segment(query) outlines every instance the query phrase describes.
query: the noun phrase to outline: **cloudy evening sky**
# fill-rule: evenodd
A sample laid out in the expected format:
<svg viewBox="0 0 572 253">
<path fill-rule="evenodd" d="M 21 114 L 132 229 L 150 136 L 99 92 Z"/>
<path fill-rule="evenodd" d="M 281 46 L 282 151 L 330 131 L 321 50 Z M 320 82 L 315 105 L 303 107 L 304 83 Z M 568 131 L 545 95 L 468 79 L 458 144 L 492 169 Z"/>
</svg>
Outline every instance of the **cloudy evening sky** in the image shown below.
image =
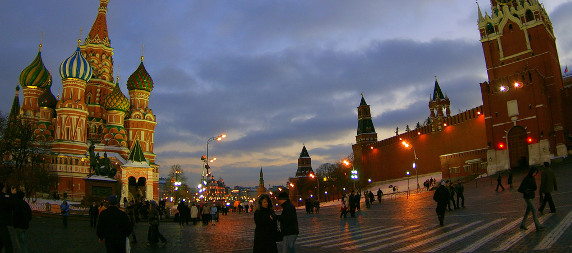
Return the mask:
<svg viewBox="0 0 572 253">
<path fill-rule="evenodd" d="M 165 176 L 171 165 L 180 163 L 192 186 L 198 183 L 201 167 L 200 156 L 205 154 L 207 138 L 225 132 L 229 137 L 222 142 L 211 142 L 208 155 L 219 158 L 212 167 L 216 178 L 222 177 L 228 186 L 240 185 L 253 186 L 258 185 L 258 171 L 263 168 L 266 185 L 284 184 L 297 170 L 297 159 L 304 143 L 309 151 L 314 169 L 327 162 L 334 163 L 350 154 L 357 127 L 357 107 L 363 94 L 372 111 L 374 124 L 380 140 L 392 136 L 396 126 L 402 130 L 424 120 L 429 115 L 428 102 L 437 75 L 442 89 L 451 98 L 451 109 L 454 114 L 482 104 L 479 83 L 487 80 L 482 50 L 477 29 L 477 6 L 472 0 L 333 1 L 273 1 L 269 0 L 247 1 L 148 0 L 128 1 L 110 0 L 107 17 L 109 35 L 114 52 L 114 74 L 119 74 L 122 92 L 127 95 L 125 84 L 128 77 L 138 66 L 143 44 L 146 68 L 155 82 L 149 105 L 157 116 L 155 143 L 156 162 L 161 165 L 161 176 Z M 52 93 L 57 94 L 61 89 L 61 79 L 58 74 L 60 63 L 74 52 L 81 28 L 83 41 L 96 18 L 99 1 L 59 0 L 55 1 L 5 0 L 0 2 L 0 111 L 9 112 L 19 74 L 36 56 L 41 37 L 44 31 L 42 54 L 45 65 L 53 73 Z M 543 0 L 544 5 L 553 23 L 562 68 L 572 60 L 572 0 Z M 490 13 L 490 1 L 480 0 L 481 11 Z"/>
</svg>

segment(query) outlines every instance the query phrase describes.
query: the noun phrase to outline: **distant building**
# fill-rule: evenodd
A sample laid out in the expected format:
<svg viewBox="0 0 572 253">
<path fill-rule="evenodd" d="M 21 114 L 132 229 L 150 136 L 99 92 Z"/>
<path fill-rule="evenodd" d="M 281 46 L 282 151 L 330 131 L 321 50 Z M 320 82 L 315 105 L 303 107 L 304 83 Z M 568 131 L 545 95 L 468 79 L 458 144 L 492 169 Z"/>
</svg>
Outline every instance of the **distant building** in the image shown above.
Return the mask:
<svg viewBox="0 0 572 253">
<path fill-rule="evenodd" d="M 259 185 L 257 189 L 257 197 L 261 195 L 260 194 L 266 193 L 267 191 L 267 190 L 264 186 L 264 182 L 262 168 L 260 170 Z"/>
<path fill-rule="evenodd" d="M 298 168 L 296 172 L 295 177 L 290 177 L 289 180 L 290 185 L 288 186 L 289 194 L 290 199 L 295 206 L 303 205 L 305 199 L 313 197 L 317 193 L 316 189 L 317 179 L 314 179 L 309 175 L 314 174 L 311 163 L 311 158 L 304 144 L 298 160 Z"/>
<path fill-rule="evenodd" d="M 552 24 L 542 4 L 537 1 L 503 1 L 491 0 L 492 14 L 483 15 L 479 6 L 478 13 L 478 26 L 489 80 L 480 84 L 483 104 L 455 115 L 450 115 L 450 100 L 442 91 L 436 78 L 429 104 L 430 114 L 424 125 L 418 124 L 414 130 L 378 141 L 369 111 L 369 107 L 362 98 L 358 111 L 358 127 L 356 142 L 353 146 L 354 156 L 354 166 L 359 172 L 362 183 L 369 179 L 376 183 L 405 177 L 406 170 L 412 171 L 414 177 L 417 169 L 419 175 L 438 173 L 444 178 L 471 178 L 485 173 L 490 175 L 510 168 L 519 169 L 523 164 L 538 165 L 555 158 L 566 157 L 572 147 L 572 118 L 569 113 L 572 109 L 572 75 L 562 76 Z M 417 167 L 412 167 L 414 161 Z"/>
</svg>

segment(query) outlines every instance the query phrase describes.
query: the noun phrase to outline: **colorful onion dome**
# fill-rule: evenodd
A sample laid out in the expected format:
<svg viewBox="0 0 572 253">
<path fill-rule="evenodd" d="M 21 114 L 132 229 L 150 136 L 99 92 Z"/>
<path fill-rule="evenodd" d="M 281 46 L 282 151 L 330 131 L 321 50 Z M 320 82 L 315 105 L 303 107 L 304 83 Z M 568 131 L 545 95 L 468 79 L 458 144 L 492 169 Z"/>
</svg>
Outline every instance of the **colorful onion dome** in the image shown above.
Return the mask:
<svg viewBox="0 0 572 253">
<path fill-rule="evenodd" d="M 50 88 L 47 88 L 43 94 L 38 98 L 38 103 L 40 107 L 46 107 L 54 109 L 56 107 L 57 101 L 55 97 L 52 93 Z"/>
<path fill-rule="evenodd" d="M 102 105 L 103 105 L 105 109 L 109 111 L 112 110 L 117 110 L 125 112 L 129 109 L 130 104 L 129 101 L 126 96 L 122 93 L 118 82 L 115 87 L 111 93 L 104 97 Z"/>
<path fill-rule="evenodd" d="M 51 75 L 48 71 L 43 63 L 41 56 L 41 49 L 42 45 L 40 43 L 39 48 L 40 48 L 36 57 L 31 64 L 22 71 L 20 75 L 19 82 L 22 87 L 33 86 L 41 88 L 48 88 L 52 85 Z"/>
<path fill-rule="evenodd" d="M 152 91 L 153 87 L 153 81 L 148 73 L 145 68 L 143 62 L 143 57 L 141 57 L 141 62 L 139 66 L 135 72 L 128 78 L 127 85 L 128 90 L 144 90 L 150 92 Z"/>
<path fill-rule="evenodd" d="M 78 46 L 75 52 L 61 64 L 60 69 L 60 75 L 62 79 L 73 78 L 81 79 L 87 82 L 91 79 L 92 75 L 92 69 L 90 65 L 86 59 L 82 56 L 78 41 Z"/>
</svg>

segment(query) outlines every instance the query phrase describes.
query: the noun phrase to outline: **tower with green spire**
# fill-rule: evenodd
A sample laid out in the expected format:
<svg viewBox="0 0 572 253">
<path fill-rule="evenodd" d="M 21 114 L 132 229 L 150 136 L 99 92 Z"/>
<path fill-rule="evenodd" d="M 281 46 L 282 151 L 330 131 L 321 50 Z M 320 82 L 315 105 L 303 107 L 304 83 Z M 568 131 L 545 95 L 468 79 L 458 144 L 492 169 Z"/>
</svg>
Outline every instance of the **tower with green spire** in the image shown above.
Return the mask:
<svg viewBox="0 0 572 253">
<path fill-rule="evenodd" d="M 375 130 L 370 111 L 370 106 L 366 102 L 362 93 L 360 104 L 357 109 L 358 109 L 358 125 L 356 139 L 356 143 L 361 145 L 370 143 L 377 142 L 377 134 Z"/>
<path fill-rule="evenodd" d="M 438 82 L 437 77 L 435 77 L 435 84 L 433 93 L 429 102 L 430 116 L 430 123 L 432 127 L 432 132 L 441 131 L 444 126 L 444 122 L 445 118 L 450 117 L 450 100 L 445 94 L 444 96 Z"/>
</svg>

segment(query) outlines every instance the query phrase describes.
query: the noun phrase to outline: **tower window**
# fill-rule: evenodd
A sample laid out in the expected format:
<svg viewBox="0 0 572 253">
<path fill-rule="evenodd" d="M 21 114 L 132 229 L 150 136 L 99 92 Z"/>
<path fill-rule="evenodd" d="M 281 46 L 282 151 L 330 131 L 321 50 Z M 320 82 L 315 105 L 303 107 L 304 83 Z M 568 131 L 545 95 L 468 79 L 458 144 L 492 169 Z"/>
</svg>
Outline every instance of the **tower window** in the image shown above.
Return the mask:
<svg viewBox="0 0 572 253">
<path fill-rule="evenodd" d="M 488 23 L 486 27 L 487 35 L 491 34 L 495 32 L 494 29 L 493 25 L 490 23 Z"/>
<path fill-rule="evenodd" d="M 531 10 L 527 10 L 525 14 L 525 18 L 527 22 L 534 20 L 534 16 Z"/>
</svg>

